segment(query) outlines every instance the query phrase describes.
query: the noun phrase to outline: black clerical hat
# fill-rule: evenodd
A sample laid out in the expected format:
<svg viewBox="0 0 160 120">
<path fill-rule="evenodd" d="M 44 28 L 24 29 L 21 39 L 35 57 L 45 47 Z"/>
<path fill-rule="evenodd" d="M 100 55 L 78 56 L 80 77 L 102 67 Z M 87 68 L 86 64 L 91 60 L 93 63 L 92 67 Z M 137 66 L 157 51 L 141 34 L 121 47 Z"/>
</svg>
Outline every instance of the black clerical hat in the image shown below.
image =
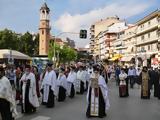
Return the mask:
<svg viewBox="0 0 160 120">
<path fill-rule="evenodd" d="M 50 61 L 47 63 L 47 66 L 52 67 L 53 63 L 54 62 Z"/>
</svg>

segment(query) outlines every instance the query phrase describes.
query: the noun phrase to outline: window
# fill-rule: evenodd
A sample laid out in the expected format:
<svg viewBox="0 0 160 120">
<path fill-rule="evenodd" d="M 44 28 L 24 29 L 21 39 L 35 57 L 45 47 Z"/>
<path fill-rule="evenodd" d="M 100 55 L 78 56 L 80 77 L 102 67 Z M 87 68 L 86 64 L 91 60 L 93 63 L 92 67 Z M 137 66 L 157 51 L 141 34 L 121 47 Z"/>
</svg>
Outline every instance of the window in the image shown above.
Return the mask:
<svg viewBox="0 0 160 120">
<path fill-rule="evenodd" d="M 42 30 L 42 36 L 44 34 L 44 30 Z"/>
<path fill-rule="evenodd" d="M 160 37 L 160 30 L 157 30 L 157 36 Z"/>
<path fill-rule="evenodd" d="M 148 25 L 149 27 L 151 23 L 151 22 L 149 20 Z"/>
<path fill-rule="evenodd" d="M 148 50 L 150 50 L 150 45 L 148 45 Z"/>
<path fill-rule="evenodd" d="M 148 38 L 150 38 L 150 33 L 148 33 Z"/>
<path fill-rule="evenodd" d="M 160 17 L 157 18 L 158 23 L 160 23 Z"/>
<path fill-rule="evenodd" d="M 141 36 L 141 40 L 144 41 L 144 36 L 145 35 Z"/>
<path fill-rule="evenodd" d="M 45 14 L 45 11 L 43 9 L 42 13 Z"/>
</svg>

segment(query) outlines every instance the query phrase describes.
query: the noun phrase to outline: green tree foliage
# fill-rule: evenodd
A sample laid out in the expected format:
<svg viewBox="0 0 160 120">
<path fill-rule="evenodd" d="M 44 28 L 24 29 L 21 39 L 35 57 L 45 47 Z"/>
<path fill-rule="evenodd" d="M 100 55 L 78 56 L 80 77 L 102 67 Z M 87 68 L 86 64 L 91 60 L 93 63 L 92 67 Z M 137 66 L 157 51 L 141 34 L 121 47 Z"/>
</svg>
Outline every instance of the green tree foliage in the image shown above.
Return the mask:
<svg viewBox="0 0 160 120">
<path fill-rule="evenodd" d="M 18 38 L 17 34 L 16 33 L 11 31 L 11 30 L 6 29 L 2 31 L 0 31 L 0 49 L 16 49 L 17 48 Z"/>
<path fill-rule="evenodd" d="M 63 47 L 59 45 L 58 46 L 55 42 L 55 49 L 54 47 L 54 42 L 51 42 L 50 45 L 49 54 L 48 55 L 51 60 L 54 56 L 54 50 L 55 50 L 55 54 L 56 62 L 62 63 L 66 63 L 76 60 L 77 56 L 77 52 L 73 49 L 65 45 Z"/>
<path fill-rule="evenodd" d="M 18 34 L 10 30 L 6 29 L 1 31 L 0 32 L 0 49 L 10 49 L 19 51 L 26 54 L 30 56 L 38 55 L 38 51 L 40 50 L 38 48 L 39 44 L 38 46 L 39 42 L 39 35 L 32 35 L 31 33 L 27 32 L 24 34 Z"/>
</svg>

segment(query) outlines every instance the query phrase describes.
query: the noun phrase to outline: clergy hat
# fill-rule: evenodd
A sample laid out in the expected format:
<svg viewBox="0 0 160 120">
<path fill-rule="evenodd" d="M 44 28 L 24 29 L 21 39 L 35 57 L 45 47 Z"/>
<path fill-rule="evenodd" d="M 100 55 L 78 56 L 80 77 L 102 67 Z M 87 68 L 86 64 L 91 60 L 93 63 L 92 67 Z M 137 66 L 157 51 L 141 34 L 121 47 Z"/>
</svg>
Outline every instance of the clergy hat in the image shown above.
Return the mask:
<svg viewBox="0 0 160 120">
<path fill-rule="evenodd" d="M 54 62 L 50 61 L 47 63 L 47 66 L 52 67 L 53 63 Z"/>
<path fill-rule="evenodd" d="M 100 71 L 100 66 L 98 64 L 94 64 L 96 65 L 93 65 L 93 71 Z"/>
</svg>

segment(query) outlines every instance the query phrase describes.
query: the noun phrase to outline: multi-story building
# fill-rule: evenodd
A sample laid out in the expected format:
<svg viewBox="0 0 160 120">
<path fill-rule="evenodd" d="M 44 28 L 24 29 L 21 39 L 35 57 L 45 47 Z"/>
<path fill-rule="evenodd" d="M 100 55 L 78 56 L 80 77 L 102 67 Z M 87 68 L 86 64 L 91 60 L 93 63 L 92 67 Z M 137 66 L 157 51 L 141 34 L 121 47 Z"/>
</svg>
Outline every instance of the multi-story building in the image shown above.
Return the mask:
<svg viewBox="0 0 160 120">
<path fill-rule="evenodd" d="M 100 21 L 100 22 L 91 26 L 91 41 L 90 46 L 92 53 L 102 59 L 107 58 L 111 58 L 116 54 L 122 54 L 123 56 L 120 61 L 129 62 L 132 60 L 134 64 L 146 66 L 152 64 L 156 64 L 160 63 L 160 9 L 157 9 L 157 10 L 153 12 L 136 22 L 135 25 L 127 25 L 123 22 L 118 19 L 112 22 L 107 23 L 106 21 L 104 22 Z"/>
<path fill-rule="evenodd" d="M 116 54 L 121 54 L 118 50 L 119 44 L 121 45 L 120 41 L 121 43 L 120 39 L 117 39 L 117 37 L 121 36 L 119 35 L 123 29 L 126 29 L 127 27 L 125 23 L 126 22 L 120 22 L 116 23 L 111 24 L 113 25 L 108 26 L 108 27 L 105 31 L 101 32 L 97 35 L 97 39 L 99 39 L 96 41 L 100 41 L 96 44 L 99 45 L 99 49 L 100 47 L 99 52 L 100 50 L 99 55 L 101 57 L 99 57 L 101 60 L 113 57 L 115 53 Z"/>
<path fill-rule="evenodd" d="M 111 44 L 111 48 L 113 52 L 113 53 L 118 54 L 123 54 L 123 50 L 124 48 L 123 44 L 124 30 L 128 28 L 128 25 L 127 27 L 126 22 L 122 21 L 123 22 L 116 23 L 109 27 L 108 33 L 115 33 L 116 35 L 116 39 L 115 39 L 112 41 L 111 42 L 112 46 Z"/>
<path fill-rule="evenodd" d="M 136 32 L 136 40 L 137 54 L 137 58 L 139 58 L 139 61 L 145 66 L 151 63 L 151 59 L 154 58 L 158 58 L 158 41 L 160 36 L 159 27 L 160 23 L 160 19 L 159 14 L 160 14 L 160 10 L 158 9 L 145 17 L 141 19 L 136 23 L 137 27 Z"/>
<path fill-rule="evenodd" d="M 120 21 L 118 17 L 109 17 L 103 20 L 101 20 L 97 22 L 92 25 L 91 24 L 90 31 L 90 37 L 91 35 L 90 39 L 91 43 L 90 41 L 90 50 L 93 55 L 93 56 L 97 56 L 98 57 L 100 53 L 100 48 L 99 41 L 98 37 L 99 39 L 100 32 L 102 32 L 106 30 L 108 26 L 113 25 L 111 24 L 116 23 Z"/>
<path fill-rule="evenodd" d="M 134 58 L 136 54 L 137 50 L 136 52 L 136 38 L 135 40 L 137 26 L 133 25 L 129 25 L 127 29 L 124 30 L 123 39 L 122 45 L 124 48 L 122 52 L 123 56 L 121 59 L 121 61 L 126 62 L 130 62 L 132 58 Z"/>
</svg>

